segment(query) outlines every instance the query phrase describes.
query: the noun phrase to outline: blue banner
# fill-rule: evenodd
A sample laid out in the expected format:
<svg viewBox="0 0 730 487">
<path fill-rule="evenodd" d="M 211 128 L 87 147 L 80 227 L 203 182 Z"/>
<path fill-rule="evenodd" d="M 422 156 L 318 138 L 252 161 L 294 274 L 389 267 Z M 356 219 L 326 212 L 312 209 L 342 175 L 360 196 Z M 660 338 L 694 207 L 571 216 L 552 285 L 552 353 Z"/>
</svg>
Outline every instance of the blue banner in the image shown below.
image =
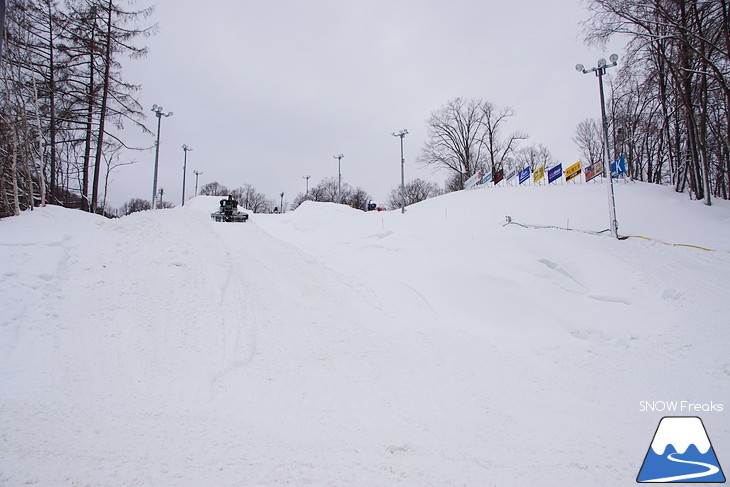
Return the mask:
<svg viewBox="0 0 730 487">
<path fill-rule="evenodd" d="M 529 166 L 525 168 L 519 173 L 519 184 L 521 184 L 528 180 L 530 176 L 530 168 Z"/>
<path fill-rule="evenodd" d="M 562 174 L 562 164 L 557 164 L 559 165 L 555 166 L 548 171 L 548 182 L 551 183 L 556 180 L 560 178 Z"/>
<path fill-rule="evenodd" d="M 616 178 L 621 175 L 626 173 L 627 171 L 625 157 L 622 157 L 617 160 L 611 163 L 610 167 L 611 171 L 611 177 Z"/>
</svg>

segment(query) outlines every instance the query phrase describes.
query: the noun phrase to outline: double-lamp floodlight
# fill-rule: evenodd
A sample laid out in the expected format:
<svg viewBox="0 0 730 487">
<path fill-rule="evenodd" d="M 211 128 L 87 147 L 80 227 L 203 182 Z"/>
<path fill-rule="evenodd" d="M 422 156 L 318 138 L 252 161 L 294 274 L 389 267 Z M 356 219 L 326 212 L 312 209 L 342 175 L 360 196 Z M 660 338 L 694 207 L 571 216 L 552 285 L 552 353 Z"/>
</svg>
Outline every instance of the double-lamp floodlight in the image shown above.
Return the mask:
<svg viewBox="0 0 730 487">
<path fill-rule="evenodd" d="M 605 58 L 599 59 L 597 63 L 598 67 L 590 69 L 591 70 L 586 70 L 583 64 L 577 64 L 575 67 L 576 71 L 584 73 L 584 74 L 593 71 L 600 69 L 604 69 L 608 67 L 612 67 L 617 65 L 618 55 L 613 53 L 609 58 L 611 64 L 608 64 Z"/>
<path fill-rule="evenodd" d="M 154 111 L 158 117 L 163 116 L 168 117 L 173 115 L 173 111 L 168 112 L 167 114 L 163 113 L 163 107 L 156 104 L 153 104 L 152 109 L 153 113 Z"/>
</svg>

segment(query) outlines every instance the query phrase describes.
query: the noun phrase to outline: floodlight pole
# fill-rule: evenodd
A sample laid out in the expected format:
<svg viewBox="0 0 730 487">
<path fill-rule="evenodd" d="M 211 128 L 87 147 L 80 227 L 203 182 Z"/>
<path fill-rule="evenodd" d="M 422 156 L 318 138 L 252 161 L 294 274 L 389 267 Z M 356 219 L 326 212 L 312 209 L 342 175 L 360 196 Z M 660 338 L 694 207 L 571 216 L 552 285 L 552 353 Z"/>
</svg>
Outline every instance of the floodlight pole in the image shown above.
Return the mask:
<svg viewBox="0 0 730 487">
<path fill-rule="evenodd" d="M 401 163 L 401 212 L 405 214 L 405 199 L 404 176 L 404 152 L 403 139 L 408 133 L 407 129 L 404 129 L 399 132 L 394 132 L 392 135 L 396 137 L 400 137 Z"/>
<path fill-rule="evenodd" d="M 173 115 L 173 112 L 163 113 L 163 107 L 158 105 L 154 104 L 152 110 L 158 118 L 158 122 L 156 142 L 155 147 L 156 147 L 155 156 L 154 174 L 153 183 L 152 206 L 152 210 L 156 209 L 155 208 L 155 203 L 157 192 L 157 179 L 158 173 L 159 151 L 160 139 L 161 117 L 163 116 L 168 117 Z"/>
<path fill-rule="evenodd" d="M 184 207 L 185 201 L 185 196 L 186 176 L 186 166 L 187 152 L 190 151 L 194 150 L 185 144 L 183 144 L 182 148 L 184 152 L 184 160 L 183 175 L 182 198 L 182 204 Z M 196 189 L 197 187 L 197 178 L 196 180 Z"/>
<path fill-rule="evenodd" d="M 308 176 L 303 176 L 303 180 L 304 178 L 306 180 L 305 193 L 305 199 L 308 195 L 308 182 L 311 177 L 310 175 L 306 175 Z"/>
<path fill-rule="evenodd" d="M 285 193 L 283 192 L 281 192 L 280 195 L 281 198 L 280 213 L 284 214 L 283 199 Z"/>
<path fill-rule="evenodd" d="M 338 161 L 338 196 L 337 194 L 338 203 L 342 204 L 341 191 L 341 160 L 344 156 L 343 154 L 339 154 L 332 157 L 336 158 Z"/>
<path fill-rule="evenodd" d="M 195 196 L 197 196 L 198 188 L 198 176 L 204 173 L 196 170 L 194 170 L 193 173 L 194 173 L 196 177 L 195 190 Z"/>
<path fill-rule="evenodd" d="M 599 82 L 599 87 L 601 107 L 602 125 L 604 140 L 604 174 L 608 182 L 608 189 L 610 228 L 611 234 L 614 238 L 618 238 L 618 224 L 616 216 L 614 189 L 612 179 L 610 164 L 611 164 L 609 150 L 608 128 L 607 117 L 605 107 L 605 98 L 602 78 L 608 68 L 617 66 L 618 55 L 614 54 L 609 57 L 611 62 L 609 65 L 604 58 L 598 60 L 598 66 L 590 69 L 585 69 L 582 64 L 576 65 L 576 70 L 585 74 L 591 72 L 595 72 Z"/>
</svg>

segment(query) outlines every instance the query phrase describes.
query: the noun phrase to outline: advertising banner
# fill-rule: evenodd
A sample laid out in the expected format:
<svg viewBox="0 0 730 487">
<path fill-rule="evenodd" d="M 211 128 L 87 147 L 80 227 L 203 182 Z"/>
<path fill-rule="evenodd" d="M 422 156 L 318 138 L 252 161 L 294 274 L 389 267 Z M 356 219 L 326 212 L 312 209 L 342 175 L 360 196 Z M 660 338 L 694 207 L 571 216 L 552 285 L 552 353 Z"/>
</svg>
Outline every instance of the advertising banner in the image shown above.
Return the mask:
<svg viewBox="0 0 730 487">
<path fill-rule="evenodd" d="M 503 169 L 499 169 L 501 170 L 497 171 L 494 177 L 494 184 L 496 185 L 501 181 L 504 179 L 504 173 Z"/>
<path fill-rule="evenodd" d="M 562 164 L 559 164 L 548 170 L 548 183 L 551 183 L 560 178 L 562 174 Z"/>
<path fill-rule="evenodd" d="M 490 171 L 488 174 L 484 175 L 484 176 L 481 180 L 481 184 L 485 184 L 492 180 L 493 175 Z"/>
<path fill-rule="evenodd" d="M 482 175 L 481 171 L 479 171 L 473 175 L 465 181 L 464 185 L 464 189 L 467 190 L 472 188 L 481 180 L 482 176 Z"/>
<path fill-rule="evenodd" d="M 602 175 L 602 170 L 603 170 L 601 162 L 597 162 L 585 168 L 585 179 L 587 183 L 596 177 Z"/>
<path fill-rule="evenodd" d="M 516 175 L 516 170 L 512 170 L 506 175 L 505 179 L 508 181 L 515 177 Z"/>
<path fill-rule="evenodd" d="M 582 171 L 581 168 L 581 164 L 582 163 L 578 162 L 567 168 L 565 173 L 566 175 L 566 182 L 571 180 L 580 175 Z"/>
<path fill-rule="evenodd" d="M 617 160 L 611 163 L 610 167 L 611 173 L 611 177 L 615 179 L 619 176 L 627 172 L 625 157 L 622 157 Z"/>
<path fill-rule="evenodd" d="M 545 165 L 540 165 L 542 166 L 537 167 L 533 173 L 533 182 L 536 183 L 543 179 L 545 175 L 544 166 Z"/>
<path fill-rule="evenodd" d="M 529 166 L 525 168 L 519 173 L 519 184 L 522 184 L 529 179 L 530 175 L 530 168 Z"/>
</svg>

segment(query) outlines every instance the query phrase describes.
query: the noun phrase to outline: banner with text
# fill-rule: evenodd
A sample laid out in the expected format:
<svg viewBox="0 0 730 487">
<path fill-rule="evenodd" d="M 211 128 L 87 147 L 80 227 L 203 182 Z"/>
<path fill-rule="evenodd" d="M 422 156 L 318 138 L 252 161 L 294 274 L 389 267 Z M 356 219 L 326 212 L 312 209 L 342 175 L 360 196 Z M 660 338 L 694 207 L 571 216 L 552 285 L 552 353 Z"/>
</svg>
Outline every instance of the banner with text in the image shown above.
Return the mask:
<svg viewBox="0 0 730 487">
<path fill-rule="evenodd" d="M 626 162 L 625 157 L 622 157 L 617 160 L 611 163 L 610 167 L 611 173 L 611 177 L 615 179 L 619 176 L 627 172 Z"/>
<path fill-rule="evenodd" d="M 504 173 L 503 169 L 501 169 L 497 171 L 494 177 L 494 184 L 496 185 L 501 181 L 504 179 Z"/>
<path fill-rule="evenodd" d="M 540 165 L 542 166 L 537 167 L 533 173 L 533 182 L 536 183 L 543 179 L 545 175 L 544 166 L 545 165 Z"/>
<path fill-rule="evenodd" d="M 571 180 L 580 175 L 582 171 L 581 168 L 581 164 L 582 163 L 578 162 L 567 168 L 565 172 L 566 178 L 566 182 L 570 181 Z"/>
<path fill-rule="evenodd" d="M 560 178 L 562 174 L 562 164 L 559 164 L 548 170 L 548 183 L 551 183 Z"/>
<path fill-rule="evenodd" d="M 482 173 L 483 172 L 479 171 L 473 175 L 465 181 L 464 185 L 464 189 L 466 190 L 471 189 L 480 181 L 482 177 Z"/>
<path fill-rule="evenodd" d="M 519 184 L 522 184 L 529 179 L 530 175 L 530 167 L 528 166 L 523 169 L 519 174 Z"/>
<path fill-rule="evenodd" d="M 603 168 L 602 162 L 596 162 L 585 169 L 585 177 L 587 183 L 598 176 L 602 176 Z"/>
</svg>

